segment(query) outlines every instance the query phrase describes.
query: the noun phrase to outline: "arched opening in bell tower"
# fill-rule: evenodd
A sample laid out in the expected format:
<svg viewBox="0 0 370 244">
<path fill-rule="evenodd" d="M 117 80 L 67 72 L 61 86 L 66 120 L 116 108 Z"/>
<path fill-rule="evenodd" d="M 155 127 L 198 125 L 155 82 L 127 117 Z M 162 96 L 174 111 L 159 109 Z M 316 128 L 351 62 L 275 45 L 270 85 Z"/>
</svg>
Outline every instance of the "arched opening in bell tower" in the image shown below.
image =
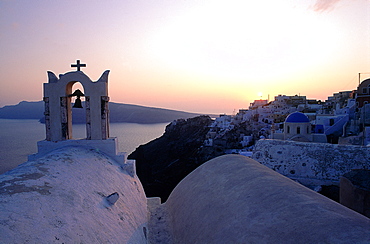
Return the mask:
<svg viewBox="0 0 370 244">
<path fill-rule="evenodd" d="M 66 87 L 67 101 L 67 120 L 69 132 L 68 133 L 68 139 L 87 138 L 85 124 L 86 126 L 86 100 L 84 88 L 81 82 L 73 81 L 68 83 Z"/>
</svg>

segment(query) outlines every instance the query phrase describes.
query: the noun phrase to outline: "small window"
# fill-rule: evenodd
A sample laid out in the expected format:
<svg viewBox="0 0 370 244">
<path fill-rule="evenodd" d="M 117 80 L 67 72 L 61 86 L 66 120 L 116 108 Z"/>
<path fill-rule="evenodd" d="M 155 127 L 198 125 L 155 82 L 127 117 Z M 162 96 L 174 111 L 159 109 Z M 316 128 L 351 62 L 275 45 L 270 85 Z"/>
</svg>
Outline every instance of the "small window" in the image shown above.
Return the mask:
<svg viewBox="0 0 370 244">
<path fill-rule="evenodd" d="M 301 130 L 301 129 L 298 125 L 297 130 L 297 134 L 300 134 Z"/>
<path fill-rule="evenodd" d="M 330 119 L 329 121 L 329 125 L 332 126 L 333 126 L 335 122 L 334 119 Z"/>
<path fill-rule="evenodd" d="M 290 126 L 287 126 L 287 133 L 290 133 Z"/>
<path fill-rule="evenodd" d="M 365 94 L 367 94 L 368 93 L 367 88 L 363 88 L 363 89 L 362 93 Z"/>
</svg>

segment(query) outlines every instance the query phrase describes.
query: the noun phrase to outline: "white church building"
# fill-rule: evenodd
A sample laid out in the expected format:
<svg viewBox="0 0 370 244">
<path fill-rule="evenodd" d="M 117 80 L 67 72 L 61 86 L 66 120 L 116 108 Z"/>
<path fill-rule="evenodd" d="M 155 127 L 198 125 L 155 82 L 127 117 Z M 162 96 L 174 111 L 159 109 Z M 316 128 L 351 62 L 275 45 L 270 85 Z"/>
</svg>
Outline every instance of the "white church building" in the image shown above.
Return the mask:
<svg viewBox="0 0 370 244">
<path fill-rule="evenodd" d="M 288 115 L 284 123 L 284 128 L 282 133 L 273 133 L 271 139 L 288 140 L 292 141 L 309 142 L 316 142 L 327 143 L 326 134 L 316 134 L 312 133 L 312 126 L 308 117 L 304 114 L 300 112 L 295 112 Z"/>
</svg>

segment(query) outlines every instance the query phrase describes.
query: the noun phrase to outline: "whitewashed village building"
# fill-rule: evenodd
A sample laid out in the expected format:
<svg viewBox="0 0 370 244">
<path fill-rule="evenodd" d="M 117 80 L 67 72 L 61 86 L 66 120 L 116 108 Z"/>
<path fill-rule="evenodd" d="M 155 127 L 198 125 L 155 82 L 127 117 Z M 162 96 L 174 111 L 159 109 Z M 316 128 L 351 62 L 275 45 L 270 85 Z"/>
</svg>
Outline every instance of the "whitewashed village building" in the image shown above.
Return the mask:
<svg viewBox="0 0 370 244">
<path fill-rule="evenodd" d="M 212 127 L 216 127 L 222 130 L 232 129 L 233 127 L 232 120 L 232 116 L 224 114 L 222 114 L 218 117 L 217 117 L 211 126 Z"/>
<path fill-rule="evenodd" d="M 269 123 L 269 124 L 282 122 L 285 120 L 286 116 L 293 112 L 297 111 L 301 111 L 308 107 L 307 101 L 305 96 L 299 96 L 297 95 L 293 96 L 279 95 L 275 96 L 274 100 L 269 102 L 268 100 L 256 100 L 249 105 L 249 110 L 240 111 L 238 112 L 243 114 L 243 119 L 244 121 L 257 118 L 259 122 L 264 123 Z"/>
<path fill-rule="evenodd" d="M 126 159 L 125 154 L 117 152 L 117 139 L 109 136 L 108 75 L 107 70 L 98 81 L 91 81 L 82 71 L 78 70 L 57 77 L 49 72 L 49 80 L 44 86 L 45 115 L 48 121 L 46 125 L 46 140 L 38 142 L 38 153 L 29 157 L 29 161 L 0 176 L 0 243 L 212 243 L 370 243 L 370 219 L 351 210 L 316 193 L 247 157 L 236 155 L 221 156 L 200 166 L 179 183 L 165 203 L 161 204 L 159 198 L 146 198 L 143 188 L 135 172 L 135 162 Z M 87 110 L 87 139 L 73 140 L 71 125 L 71 87 L 76 82 L 80 82 L 84 88 Z M 78 61 L 77 68 L 82 65 Z"/>
</svg>

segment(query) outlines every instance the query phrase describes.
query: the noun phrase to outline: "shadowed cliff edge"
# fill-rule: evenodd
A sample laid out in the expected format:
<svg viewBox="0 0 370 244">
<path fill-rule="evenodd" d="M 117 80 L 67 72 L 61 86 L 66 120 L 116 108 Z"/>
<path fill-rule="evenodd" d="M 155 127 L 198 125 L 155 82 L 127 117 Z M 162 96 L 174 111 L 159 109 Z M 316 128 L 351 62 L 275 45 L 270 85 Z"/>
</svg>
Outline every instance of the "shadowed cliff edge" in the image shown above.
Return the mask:
<svg viewBox="0 0 370 244">
<path fill-rule="evenodd" d="M 202 146 L 209 128 L 208 127 L 212 122 L 211 118 L 207 116 L 200 116 L 184 120 L 178 120 L 173 122 L 167 126 L 164 134 L 160 137 L 144 145 L 139 146 L 133 153 L 128 156 L 129 159 L 135 159 L 136 165 L 137 173 L 144 187 L 147 196 L 152 197 L 161 197 L 162 201 L 165 201 L 175 186 L 187 175 L 200 165 L 209 159 L 206 155 L 202 155 L 199 149 Z"/>
</svg>

